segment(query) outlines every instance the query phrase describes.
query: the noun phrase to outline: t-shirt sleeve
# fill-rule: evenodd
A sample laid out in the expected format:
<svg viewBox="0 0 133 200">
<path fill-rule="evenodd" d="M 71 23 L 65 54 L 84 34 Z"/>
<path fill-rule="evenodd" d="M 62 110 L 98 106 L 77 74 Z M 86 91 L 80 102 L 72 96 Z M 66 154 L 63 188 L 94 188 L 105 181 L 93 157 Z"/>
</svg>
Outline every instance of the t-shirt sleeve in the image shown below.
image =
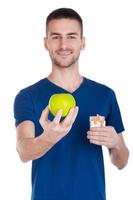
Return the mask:
<svg viewBox="0 0 133 200">
<path fill-rule="evenodd" d="M 110 98 L 109 106 L 110 104 L 109 110 L 110 110 L 106 123 L 107 125 L 112 126 L 114 127 L 117 133 L 120 133 L 125 130 L 124 127 L 122 120 L 120 109 L 118 104 L 116 96 L 113 90 L 111 90 L 110 92 L 110 96 L 109 100 Z"/>
<path fill-rule="evenodd" d="M 26 120 L 29 120 L 34 122 L 35 124 L 35 113 L 33 103 L 31 96 L 27 91 L 21 90 L 17 95 L 14 102 L 14 111 L 15 125 L 17 126 L 22 122 Z"/>
</svg>

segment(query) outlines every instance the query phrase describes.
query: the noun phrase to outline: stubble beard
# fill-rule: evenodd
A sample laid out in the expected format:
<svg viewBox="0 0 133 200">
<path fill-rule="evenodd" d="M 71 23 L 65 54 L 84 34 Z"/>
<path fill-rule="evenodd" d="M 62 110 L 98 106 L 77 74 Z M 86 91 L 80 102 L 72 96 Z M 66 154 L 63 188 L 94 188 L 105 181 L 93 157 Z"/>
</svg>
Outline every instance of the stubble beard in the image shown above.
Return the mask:
<svg viewBox="0 0 133 200">
<path fill-rule="evenodd" d="M 64 68 L 69 68 L 70 67 L 77 62 L 78 58 L 76 59 L 74 59 L 67 63 L 65 63 L 61 62 L 56 59 L 53 59 L 53 64 L 57 66 L 57 67 Z"/>
<path fill-rule="evenodd" d="M 60 61 L 60 60 L 51 56 L 50 55 L 53 64 L 60 68 L 68 68 L 75 64 L 78 60 L 80 55 L 80 52 L 77 56 L 73 57 L 72 57 L 70 61 L 67 61 L 63 60 L 65 61 Z"/>
</svg>

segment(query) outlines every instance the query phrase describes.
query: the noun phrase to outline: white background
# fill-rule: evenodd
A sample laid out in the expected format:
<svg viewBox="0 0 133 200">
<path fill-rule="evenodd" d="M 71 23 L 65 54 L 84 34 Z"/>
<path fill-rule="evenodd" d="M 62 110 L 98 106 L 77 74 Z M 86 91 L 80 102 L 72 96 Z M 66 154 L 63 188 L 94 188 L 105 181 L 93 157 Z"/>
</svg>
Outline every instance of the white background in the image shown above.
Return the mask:
<svg viewBox="0 0 133 200">
<path fill-rule="evenodd" d="M 132 0 L 94 0 L 90 1 L 62 0 L 37 0 L 39 1 L 31 0 L 5 0 L 0 2 L 0 188 L 0 199 L 9 200 L 9 199 L 18 200 L 29 200 L 31 189 L 30 183 L 31 163 L 22 164 L 19 159 L 15 149 L 16 137 L 13 114 L 13 106 L 14 98 L 19 90 L 47 76 L 51 69 L 51 63 L 49 59 L 48 54 L 43 47 L 43 37 L 45 33 L 45 17 L 54 9 L 61 7 L 70 7 L 76 9 L 82 17 L 84 22 L 84 34 L 86 38 L 86 49 L 82 52 L 80 60 L 80 70 L 81 74 L 89 78 L 105 84 L 114 89 L 120 106 L 125 127 L 124 137 L 127 145 L 130 151 L 130 157 L 128 166 L 122 170 L 118 170 L 111 163 L 106 149 L 104 149 L 105 159 L 106 180 L 107 196 L 107 200 L 131 200 L 133 197 L 132 189 L 133 167 L 133 157 L 132 159 L 133 145 L 132 116 L 133 110 L 133 87 L 132 89 L 133 79 L 132 71 L 133 63 L 133 9 Z"/>
</svg>

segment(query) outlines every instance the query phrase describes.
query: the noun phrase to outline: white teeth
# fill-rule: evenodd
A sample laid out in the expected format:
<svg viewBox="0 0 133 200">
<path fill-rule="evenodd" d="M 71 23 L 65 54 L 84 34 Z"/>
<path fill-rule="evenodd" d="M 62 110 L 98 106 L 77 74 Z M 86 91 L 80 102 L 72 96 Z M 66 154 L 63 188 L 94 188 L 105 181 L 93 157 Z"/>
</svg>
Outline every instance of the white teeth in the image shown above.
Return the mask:
<svg viewBox="0 0 133 200">
<path fill-rule="evenodd" d="M 58 52 L 58 55 L 65 56 L 69 55 L 73 52 Z"/>
</svg>

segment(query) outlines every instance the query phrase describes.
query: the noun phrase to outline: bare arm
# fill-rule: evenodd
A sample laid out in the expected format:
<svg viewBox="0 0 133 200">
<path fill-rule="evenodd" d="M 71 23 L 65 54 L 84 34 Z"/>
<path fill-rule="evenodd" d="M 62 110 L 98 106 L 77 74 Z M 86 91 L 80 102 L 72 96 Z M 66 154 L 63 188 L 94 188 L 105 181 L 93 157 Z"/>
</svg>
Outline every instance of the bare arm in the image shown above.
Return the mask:
<svg viewBox="0 0 133 200">
<path fill-rule="evenodd" d="M 107 126 L 105 127 L 91 128 L 90 131 L 87 132 L 87 138 L 91 140 L 89 141 L 94 144 L 101 145 L 102 145 L 106 146 L 109 150 L 112 163 L 120 169 L 121 169 L 126 165 L 128 161 L 129 153 L 128 149 L 125 144 L 122 133 L 118 134 L 116 132 L 114 128 L 110 126 Z"/>
<path fill-rule="evenodd" d="M 123 135 L 121 132 L 118 136 L 118 140 L 119 140 L 117 145 L 113 148 L 109 149 L 109 151 L 112 163 L 120 169 L 121 169 L 127 164 L 129 155 L 129 152 L 126 146 L 124 140 Z"/>
<path fill-rule="evenodd" d="M 25 121 L 20 124 L 17 128 L 17 150 L 22 161 L 25 162 L 39 158 L 45 154 L 60 140 L 69 132 L 76 118 L 78 112 L 78 108 L 72 109 L 70 111 L 66 118 L 64 119 L 62 123 L 60 123 L 62 113 L 61 109 L 60 112 L 59 110 L 53 121 L 49 121 L 48 118 L 49 109 L 48 106 L 47 106 L 42 113 L 40 120 L 40 123 L 44 130 L 46 130 L 40 135 L 41 136 L 35 137 L 35 130 L 34 123 L 30 121 Z"/>
<path fill-rule="evenodd" d="M 54 144 L 50 143 L 50 141 L 48 141 L 46 136 L 43 132 L 41 135 L 41 136 L 35 138 L 35 132 L 34 123 L 31 121 L 23 121 L 17 128 L 17 152 L 18 152 L 20 157 L 23 162 L 27 162 L 27 161 L 36 159 L 44 155 Z"/>
</svg>

